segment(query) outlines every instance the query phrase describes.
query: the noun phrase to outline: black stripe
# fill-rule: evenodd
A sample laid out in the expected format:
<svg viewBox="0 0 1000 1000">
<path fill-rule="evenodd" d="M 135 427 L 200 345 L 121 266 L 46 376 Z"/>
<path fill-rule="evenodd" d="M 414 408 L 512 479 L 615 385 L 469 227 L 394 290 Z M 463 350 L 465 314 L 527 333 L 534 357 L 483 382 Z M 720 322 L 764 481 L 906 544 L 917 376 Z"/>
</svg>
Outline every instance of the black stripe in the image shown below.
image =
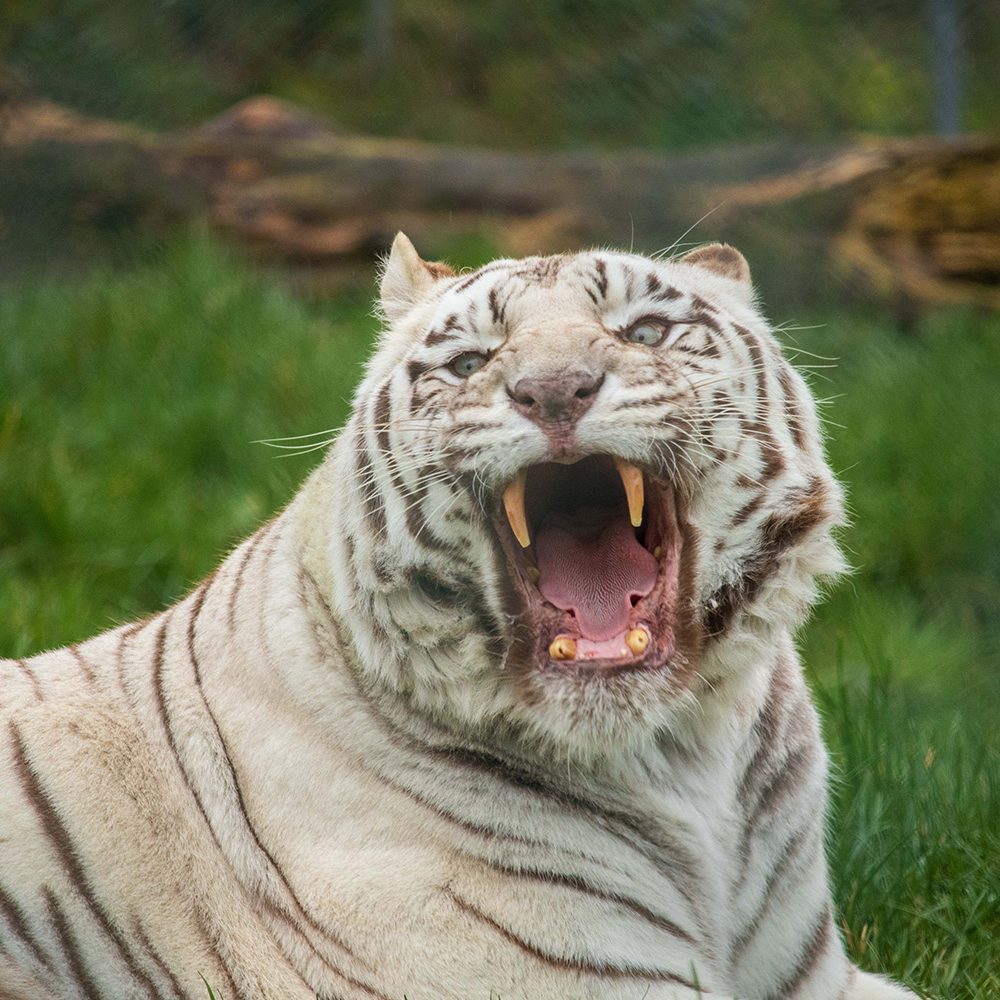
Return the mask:
<svg viewBox="0 0 1000 1000">
<path fill-rule="evenodd" d="M 703 612 L 703 625 L 707 638 L 717 638 L 725 633 L 739 611 L 755 599 L 764 583 L 780 569 L 784 553 L 799 544 L 829 517 L 826 488 L 821 479 L 814 477 L 806 487 L 789 491 L 782 499 L 782 507 L 789 509 L 787 514 L 770 514 L 760 527 L 760 547 L 744 561 L 742 574 L 737 581 L 725 584 L 717 590 L 705 604 Z"/>
<path fill-rule="evenodd" d="M 66 958 L 74 978 L 87 1000 L 101 1000 L 104 995 L 86 967 L 78 944 L 73 936 L 69 923 L 56 898 L 48 888 L 43 888 L 42 893 L 45 899 L 47 912 L 51 923 L 56 932 L 62 952 Z"/>
<path fill-rule="evenodd" d="M 616 893 L 608 893 L 578 876 L 548 871 L 539 872 L 509 867 L 491 857 L 462 851 L 468 856 L 502 874 L 535 879 L 568 887 L 629 909 L 655 925 L 685 941 L 694 941 L 691 934 L 632 898 Z M 493 757 L 463 748 L 437 747 L 420 742 L 394 726 L 349 672 L 347 676 L 353 683 L 356 695 L 368 703 L 373 719 L 382 733 L 395 748 L 449 763 L 472 767 L 480 765 L 492 776 L 501 778 L 494 768 L 506 766 Z M 564 845 L 522 836 L 472 821 L 415 789 L 377 770 L 368 769 L 372 777 L 466 833 L 479 837 L 494 845 L 499 841 L 566 853 Z M 314 598 L 323 612 L 336 641 L 343 648 L 349 648 L 348 640 L 343 634 L 331 609 L 312 574 L 304 566 L 300 568 L 302 580 L 308 582 Z M 693 895 L 677 882 L 676 871 L 666 872 L 672 884 L 685 899 L 692 903 Z M 605 866 L 607 859 L 591 855 L 578 854 L 579 859 Z M 314 639 L 321 651 L 324 647 L 313 623 Z M 662 871 L 662 859 L 645 854 Z M 620 833 L 609 829 L 611 835 L 621 837 Z M 544 789 L 543 794 L 549 796 L 550 792 Z"/>
<path fill-rule="evenodd" d="M 424 375 L 431 371 L 438 366 L 431 362 L 415 360 L 410 360 L 406 367 L 407 376 L 411 385 L 419 380 Z"/>
<path fill-rule="evenodd" d="M 780 767 L 760 791 L 754 808 L 747 820 L 747 825 L 752 828 L 764 815 L 773 814 L 780 802 L 794 791 L 794 786 L 808 777 L 817 758 L 815 745 L 809 741 L 786 754 Z"/>
<path fill-rule="evenodd" d="M 373 414 L 376 424 L 376 438 L 380 452 L 388 468 L 393 487 L 402 499 L 405 508 L 404 515 L 408 531 L 414 539 L 439 552 L 447 552 L 457 559 L 462 558 L 454 545 L 436 536 L 423 514 L 422 505 L 427 495 L 426 485 L 419 482 L 413 492 L 408 489 L 398 470 L 398 463 L 392 448 L 388 427 L 388 422 L 391 411 L 391 379 L 387 379 L 380 387 L 376 397 Z"/>
<path fill-rule="evenodd" d="M 759 478 L 762 484 L 779 475 L 785 468 L 784 455 L 767 419 L 770 402 L 770 395 L 768 391 L 763 348 L 759 340 L 747 329 L 737 325 L 733 328 L 742 336 L 750 353 L 757 389 L 755 415 L 752 421 L 741 420 L 741 427 L 745 433 L 756 439 L 760 448 L 764 466 Z"/>
<path fill-rule="evenodd" d="M 512 867 L 499 862 L 489 861 L 489 866 L 492 870 L 523 880 L 532 880 L 548 885 L 557 885 L 603 901 L 615 904 L 631 911 L 653 925 L 673 936 L 692 945 L 697 943 L 694 936 L 674 922 L 650 909 L 637 900 L 617 893 L 603 890 L 579 876 L 547 871 L 543 872 Z"/>
<path fill-rule="evenodd" d="M 762 491 L 754 496 L 742 507 L 733 515 L 731 523 L 732 527 L 737 527 L 744 523 L 747 519 L 761 507 L 765 499 L 765 495 Z"/>
<path fill-rule="evenodd" d="M 781 362 L 778 367 L 778 378 L 784 397 L 786 417 L 793 441 L 798 448 L 804 449 L 806 444 L 805 422 L 802 407 L 795 388 L 787 363 Z"/>
<path fill-rule="evenodd" d="M 170 748 L 184 781 L 196 804 L 217 847 L 221 849 L 213 827 L 201 798 L 191 781 L 186 767 L 179 751 L 170 721 L 170 715 L 164 691 L 162 674 L 165 655 L 165 647 L 166 635 L 174 613 L 173 608 L 163 616 L 155 641 L 152 677 L 152 685 L 158 714 Z"/>
<path fill-rule="evenodd" d="M 37 962 L 49 970 L 54 971 L 50 960 L 36 940 L 31 931 L 26 914 L 16 901 L 0 885 L 0 914 L 18 937 L 22 940 L 29 949 Z"/>
<path fill-rule="evenodd" d="M 676 345 L 674 349 L 685 351 L 689 351 L 699 357 L 711 359 L 719 359 L 721 356 L 721 352 L 715 338 L 710 334 L 705 336 L 704 344 L 697 348 L 692 348 L 686 345 Z M 692 365 L 702 372 L 707 373 L 704 367 Z"/>
<path fill-rule="evenodd" d="M 507 425 L 502 421 L 495 420 L 487 421 L 478 421 L 466 420 L 452 423 L 448 425 L 448 430 L 449 434 L 467 433 L 480 430 L 498 430 L 502 429 Z"/>
<path fill-rule="evenodd" d="M 128 693 L 125 676 L 123 670 L 125 659 L 126 645 L 154 621 L 159 620 L 159 615 L 149 615 L 123 628 L 120 633 L 116 648 L 116 660 L 115 665 L 116 675 L 123 692 Z"/>
<path fill-rule="evenodd" d="M 596 287 L 602 299 L 606 299 L 608 292 L 608 283 L 607 266 L 604 260 L 599 258 L 595 262 L 595 267 L 597 274 L 595 282 Z"/>
<path fill-rule="evenodd" d="M 363 427 L 359 423 L 355 436 L 355 446 L 360 480 L 359 485 L 366 522 L 373 535 L 376 545 L 384 542 L 388 533 L 385 510 L 370 453 L 368 449 Z"/>
<path fill-rule="evenodd" d="M 483 277 L 498 270 L 501 270 L 504 265 L 486 265 L 470 275 L 452 289 L 452 292 L 461 293 L 466 291 Z"/>
<path fill-rule="evenodd" d="M 768 995 L 767 1000 L 777 1000 L 793 996 L 810 976 L 829 945 L 833 928 L 829 908 L 825 906 L 814 923 L 813 928 L 806 940 L 802 955 L 792 975 Z"/>
<path fill-rule="evenodd" d="M 822 814 L 818 817 L 814 815 L 803 829 L 795 831 L 785 844 L 765 883 L 757 910 L 734 941 L 730 953 L 731 964 L 738 964 L 757 933 L 775 898 L 775 891 L 779 884 L 785 877 L 796 857 L 800 855 L 804 845 L 813 839 L 817 831 L 817 823 L 822 824 Z M 809 861 L 815 861 L 816 855 L 810 855 Z M 821 849 L 821 845 L 817 845 L 817 854 Z"/>
<path fill-rule="evenodd" d="M 185 1000 L 185 995 L 171 970 L 154 947 L 140 924 L 136 922 L 134 926 L 134 933 L 145 951 L 159 970 L 162 976 L 169 981 L 173 996 L 179 1000 Z"/>
<path fill-rule="evenodd" d="M 496 286 L 489 290 L 488 301 L 492 320 L 495 325 L 500 325 L 506 321 L 506 301 L 502 306 L 499 302 Z"/>
<path fill-rule="evenodd" d="M 568 812 L 574 812 L 632 848 L 665 875 L 685 901 L 696 910 L 698 862 L 687 847 L 665 830 L 612 806 L 594 802 L 561 788 L 554 787 L 538 772 L 483 751 L 461 746 L 433 745 L 420 740 L 402 730 L 382 712 L 370 693 L 365 691 L 349 671 L 357 696 L 368 703 L 373 718 L 385 738 L 398 749 L 490 777 L 519 791 L 528 791 Z M 424 795 L 375 771 L 388 784 L 466 830 L 494 839 L 502 836 L 498 830 L 472 823 L 439 803 L 431 801 Z M 311 587 L 331 621 L 335 620 L 314 578 L 306 571 Z M 556 846 L 542 841 L 528 841 L 520 837 L 510 837 L 511 841 L 547 847 Z"/>
<path fill-rule="evenodd" d="M 305 935 L 301 928 L 289 920 L 288 916 L 276 908 L 266 899 L 260 901 L 272 919 L 280 920 L 284 926 L 294 934 L 297 938 L 328 971 L 341 980 L 358 989 L 377 1000 L 391 1000 L 386 996 L 368 984 L 354 977 L 332 963 L 324 956 L 317 951 L 310 940 Z M 292 967 L 303 986 L 312 989 L 298 970 Z M 373 968 L 366 963 L 366 968 Z M 331 995 L 331 1000 L 334 1000 L 335 995 Z"/>
<path fill-rule="evenodd" d="M 627 963 L 620 965 L 596 961 L 590 962 L 583 960 L 555 955 L 532 944 L 458 895 L 451 888 L 446 888 L 445 893 L 455 906 L 468 915 L 490 927 L 502 937 L 541 963 L 568 972 L 581 973 L 612 980 L 635 979 L 674 983 L 695 991 L 696 984 L 671 971 L 652 968 L 643 968 Z"/>
<path fill-rule="evenodd" d="M 663 393 L 645 398 L 627 400 L 617 404 L 614 408 L 615 412 L 630 409 L 640 409 L 648 407 L 652 409 L 670 404 L 675 402 L 683 396 L 683 393 Z"/>
<path fill-rule="evenodd" d="M 722 329 L 719 323 L 707 312 L 698 312 L 691 315 L 689 322 L 693 325 L 703 326 L 717 334 L 721 334 Z"/>
<path fill-rule="evenodd" d="M 766 770 L 772 763 L 775 754 L 783 748 L 780 734 L 782 715 L 781 710 L 787 703 L 791 693 L 788 675 L 788 666 L 783 658 L 779 658 L 772 671 L 764 704 L 753 723 L 752 730 L 756 740 L 756 749 L 742 776 L 737 792 L 737 800 L 744 809 L 748 809 L 752 790 L 756 792 L 756 782 L 762 770 Z"/>
<path fill-rule="evenodd" d="M 257 547 L 273 526 L 274 520 L 259 529 L 248 543 L 246 549 L 238 567 L 232 588 L 230 592 L 227 609 L 227 621 L 230 632 L 234 632 L 236 627 L 235 616 L 238 597 L 242 587 L 245 573 L 248 565 Z"/>
<path fill-rule="evenodd" d="M 433 330 L 425 337 L 424 344 L 427 347 L 433 347 L 450 341 L 459 339 L 458 335 L 442 330 Z"/>
<path fill-rule="evenodd" d="M 120 639 L 122 643 L 133 638 L 147 626 L 159 617 L 157 614 L 150 614 L 141 619 L 133 622 L 123 628 Z"/>
<path fill-rule="evenodd" d="M 376 438 L 379 450 L 389 468 L 394 484 L 399 492 L 405 495 L 405 489 L 396 471 L 389 427 L 391 414 L 391 378 L 383 382 L 379 389 L 375 399 L 373 410 Z"/>
<path fill-rule="evenodd" d="M 32 686 L 34 695 L 37 701 L 43 701 L 44 698 L 40 684 L 37 678 L 32 670 L 24 659 L 15 659 L 14 663 L 29 680 Z"/>
<path fill-rule="evenodd" d="M 73 844 L 68 831 L 34 770 L 28 761 L 26 747 L 16 724 L 11 720 L 9 727 L 15 768 L 22 787 L 76 890 L 95 916 L 102 929 L 116 947 L 130 972 L 151 996 L 156 997 L 155 987 L 147 974 L 138 965 L 134 955 L 107 912 L 95 896 L 85 872 L 84 866 Z"/>
<path fill-rule="evenodd" d="M 784 756 L 778 769 L 771 777 L 760 793 L 752 811 L 745 816 L 739 851 L 741 865 L 738 882 L 738 887 L 744 883 L 748 874 L 751 861 L 751 846 L 755 835 L 758 831 L 758 823 L 765 814 L 772 814 L 779 802 L 793 792 L 793 782 L 802 782 L 812 774 L 811 767 L 816 761 L 816 743 L 807 743 Z"/>
<path fill-rule="evenodd" d="M 77 662 L 87 679 L 91 684 L 95 679 L 95 674 L 93 669 L 79 650 L 78 645 L 74 643 L 68 647 L 71 654 Z"/>
<path fill-rule="evenodd" d="M 213 936 L 206 925 L 204 915 L 200 912 L 195 912 L 195 919 L 196 925 L 208 952 L 216 961 L 221 968 L 227 980 L 230 998 L 240 998 L 240 992 L 237 988 L 232 972 L 220 953 Z M 210 980 L 198 969 L 198 974 L 206 982 L 212 985 Z M 229 1000 L 229 997 L 220 996 L 218 1000 Z M 221 992 L 213 986 L 213 990 L 217 995 Z"/>
<path fill-rule="evenodd" d="M 196 593 L 188 621 L 187 638 L 187 651 L 194 675 L 195 685 L 206 713 L 212 724 L 221 754 L 226 766 L 242 819 L 256 846 L 267 860 L 296 907 L 299 915 L 316 931 L 335 944 L 353 958 L 357 958 L 341 937 L 318 923 L 304 908 L 270 851 L 264 846 L 254 825 L 250 819 L 239 781 L 223 735 L 203 689 L 200 664 L 195 649 L 197 625 L 205 600 L 214 579 L 214 575 L 205 580 Z M 216 835 L 216 843 L 222 846 Z M 202 812 L 208 818 L 203 807 Z"/>
</svg>

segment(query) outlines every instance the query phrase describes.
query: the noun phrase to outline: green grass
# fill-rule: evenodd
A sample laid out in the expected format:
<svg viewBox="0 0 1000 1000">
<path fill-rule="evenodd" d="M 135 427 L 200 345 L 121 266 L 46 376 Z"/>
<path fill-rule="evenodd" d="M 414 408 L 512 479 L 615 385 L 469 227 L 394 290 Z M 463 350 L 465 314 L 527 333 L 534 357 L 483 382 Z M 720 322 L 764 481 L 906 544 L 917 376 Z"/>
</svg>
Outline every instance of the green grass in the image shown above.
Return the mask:
<svg viewBox="0 0 1000 1000">
<path fill-rule="evenodd" d="M 1000 738 L 993 724 L 1000 695 L 1000 505 L 995 485 L 1000 456 L 1000 343 L 994 318 L 954 311 L 928 317 L 915 339 L 901 339 L 874 313 L 832 312 L 823 328 L 785 336 L 795 349 L 840 359 L 836 367 L 813 373 L 814 388 L 826 398 L 832 463 L 847 483 L 854 522 L 843 538 L 856 572 L 820 609 L 800 640 L 822 708 L 837 772 L 830 856 L 848 940 L 862 965 L 891 972 L 940 997 L 968 1000 L 1000 995 Z M 157 250 L 145 250 L 132 267 L 69 279 L 30 278 L 0 291 L 0 651 L 19 656 L 72 641 L 170 602 L 213 567 L 226 549 L 287 500 L 318 456 L 281 459 L 255 440 L 322 430 L 340 423 L 374 332 L 369 287 L 345 292 L 328 302 L 299 300 L 250 270 L 201 236 L 193 236 Z"/>
<path fill-rule="evenodd" d="M 885 667 L 875 667 L 866 686 L 854 689 L 839 677 L 831 684 L 815 684 L 838 774 L 833 790 L 835 819 L 830 854 L 844 931 L 853 956 L 867 969 L 889 972 L 943 1000 L 1000 996 L 1000 885 L 996 875 L 1000 853 L 1000 741 L 969 724 L 969 715 L 955 708 L 927 710 L 908 702 Z"/>
<path fill-rule="evenodd" d="M 224 551 L 285 502 L 317 457 L 281 459 L 254 440 L 332 428 L 342 420 L 374 331 L 369 289 L 347 294 L 326 305 L 305 306 L 276 287 L 260 283 L 208 242 L 194 237 L 125 274 L 97 273 L 77 283 L 40 282 L 0 293 L 0 580 L 0 646 L 9 656 L 63 644 L 169 602 L 212 568 Z"/>
</svg>

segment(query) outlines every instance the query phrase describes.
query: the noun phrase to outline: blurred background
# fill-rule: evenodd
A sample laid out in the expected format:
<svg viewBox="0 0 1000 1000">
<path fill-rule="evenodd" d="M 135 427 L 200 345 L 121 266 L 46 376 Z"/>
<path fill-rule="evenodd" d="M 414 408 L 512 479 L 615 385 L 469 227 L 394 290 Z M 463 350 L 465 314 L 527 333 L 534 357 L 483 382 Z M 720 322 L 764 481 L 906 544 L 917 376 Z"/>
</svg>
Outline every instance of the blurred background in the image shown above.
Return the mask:
<svg viewBox="0 0 1000 1000">
<path fill-rule="evenodd" d="M 848 487 L 853 522 L 842 538 L 856 572 L 832 591 L 800 639 L 838 767 L 830 850 L 847 942 L 863 966 L 888 970 L 938 998 L 1000 996 L 1000 733 L 1000 112 L 1000 8 L 986 0 L 763 0 L 549 0 L 471 4 L 447 0 L 243 0 L 9 0 L 0 7 L 0 651 L 19 656 L 66 643 L 170 603 L 210 569 L 226 549 L 287 500 L 320 453 L 270 450 L 258 440 L 323 431 L 340 423 L 377 328 L 371 314 L 375 260 L 402 227 L 426 255 L 471 268 L 496 255 L 556 252 L 596 243 L 670 254 L 718 238 L 743 249 L 782 343 L 822 401 L 831 462 Z"/>
</svg>

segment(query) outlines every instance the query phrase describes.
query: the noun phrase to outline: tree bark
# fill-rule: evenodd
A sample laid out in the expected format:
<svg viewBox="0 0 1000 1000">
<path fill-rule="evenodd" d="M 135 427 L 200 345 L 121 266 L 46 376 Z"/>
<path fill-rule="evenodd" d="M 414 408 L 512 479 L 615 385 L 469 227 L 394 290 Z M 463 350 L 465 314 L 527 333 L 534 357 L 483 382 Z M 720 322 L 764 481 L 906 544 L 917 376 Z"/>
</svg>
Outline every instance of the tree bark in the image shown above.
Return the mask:
<svg viewBox="0 0 1000 1000">
<path fill-rule="evenodd" d="M 396 229 L 404 229 L 430 254 L 468 236 L 482 237 L 503 253 L 547 253 L 597 241 L 652 252 L 719 238 L 747 251 L 763 288 L 793 297 L 830 274 L 834 289 L 869 290 L 893 300 L 972 301 L 1000 307 L 1000 142 L 990 139 L 885 141 L 847 147 L 742 146 L 672 155 L 656 152 L 522 154 L 344 134 L 327 120 L 271 98 L 256 98 L 195 129 L 156 136 L 119 123 L 95 121 L 46 103 L 23 104 L 9 113 L 0 145 L 0 214 L 15 212 L 34 182 L 36 199 L 68 198 L 73 218 L 127 217 L 144 226 L 200 216 L 268 260 L 307 267 L 315 275 L 386 250 Z"/>
</svg>

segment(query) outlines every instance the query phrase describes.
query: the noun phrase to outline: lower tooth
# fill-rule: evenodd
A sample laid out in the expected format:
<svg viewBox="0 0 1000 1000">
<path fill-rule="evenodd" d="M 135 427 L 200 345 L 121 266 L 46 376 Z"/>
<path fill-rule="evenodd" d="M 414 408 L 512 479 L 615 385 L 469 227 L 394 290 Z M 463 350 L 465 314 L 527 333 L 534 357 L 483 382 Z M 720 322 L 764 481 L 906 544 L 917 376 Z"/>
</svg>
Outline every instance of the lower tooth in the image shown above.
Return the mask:
<svg viewBox="0 0 1000 1000">
<path fill-rule="evenodd" d="M 540 572 L 537 567 L 532 565 L 528 567 L 528 575 L 533 583 L 537 584 L 540 578 Z"/>
<path fill-rule="evenodd" d="M 577 652 L 577 646 L 576 642 L 573 638 L 566 636 L 559 636 L 551 642 L 549 649 L 550 658 L 554 660 L 571 660 L 576 658 Z"/>
<path fill-rule="evenodd" d="M 649 633 L 645 628 L 639 627 L 629 631 L 626 636 L 626 644 L 633 654 L 638 655 L 646 651 L 650 644 L 651 639 Z"/>
</svg>

